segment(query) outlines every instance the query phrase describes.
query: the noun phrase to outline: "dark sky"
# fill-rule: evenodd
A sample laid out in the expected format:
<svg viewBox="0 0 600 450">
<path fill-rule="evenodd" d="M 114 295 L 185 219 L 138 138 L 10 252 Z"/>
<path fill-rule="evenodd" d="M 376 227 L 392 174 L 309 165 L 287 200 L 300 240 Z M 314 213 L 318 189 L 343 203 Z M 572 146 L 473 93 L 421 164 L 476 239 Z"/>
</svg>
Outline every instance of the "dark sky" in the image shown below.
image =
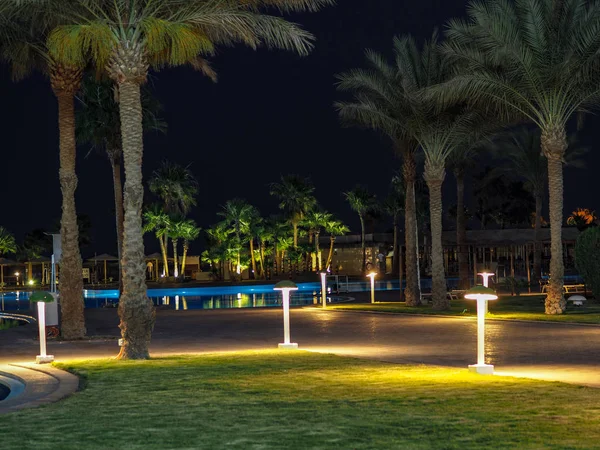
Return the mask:
<svg viewBox="0 0 600 450">
<path fill-rule="evenodd" d="M 190 214 L 203 228 L 219 220 L 215 213 L 226 200 L 240 196 L 258 207 L 264 215 L 277 211 L 277 203 L 269 194 L 268 184 L 279 179 L 282 174 L 295 173 L 311 177 L 316 187 L 316 195 L 323 207 L 345 221 L 354 232 L 359 230 L 358 220 L 344 201 L 341 193 L 359 183 L 366 185 L 380 198 L 385 197 L 392 174 L 399 166 L 386 140 L 371 132 L 341 127 L 332 105 L 340 96 L 333 86 L 335 74 L 363 64 L 365 47 L 389 53 L 393 35 L 410 33 L 421 39 L 429 37 L 434 27 L 442 27 L 448 18 L 464 14 L 465 0 L 339 0 L 339 5 L 316 14 L 292 17 L 317 36 L 316 48 L 310 56 L 302 58 L 282 51 L 252 51 L 244 48 L 222 49 L 212 62 L 220 77 L 218 84 L 213 84 L 198 73 L 185 68 L 165 70 L 152 76 L 151 86 L 164 107 L 164 115 L 169 127 L 167 135 L 146 135 L 143 172 L 147 179 L 164 158 L 190 166 L 201 184 L 198 205 Z M 45 79 L 37 75 L 16 85 L 10 82 L 8 71 L 4 67 L 0 72 L 0 97 L 2 101 L 2 212 L 0 223 L 21 239 L 25 233 L 35 228 L 50 228 L 60 216 L 60 192 L 58 180 L 58 144 L 56 102 Z M 94 246 L 84 250 L 84 255 L 116 251 L 110 166 L 105 156 L 82 149 L 79 154 L 77 209 L 91 217 Z M 591 116 L 583 133 L 583 142 L 591 147 L 587 170 L 567 170 L 565 174 L 565 212 L 580 206 L 600 210 L 595 169 L 600 161 L 594 145 L 600 119 Z M 445 184 L 445 206 L 453 203 L 454 180 L 448 175 Z M 148 253 L 157 250 L 155 239 L 146 239 Z M 197 243 L 192 254 L 202 250 Z"/>
</svg>

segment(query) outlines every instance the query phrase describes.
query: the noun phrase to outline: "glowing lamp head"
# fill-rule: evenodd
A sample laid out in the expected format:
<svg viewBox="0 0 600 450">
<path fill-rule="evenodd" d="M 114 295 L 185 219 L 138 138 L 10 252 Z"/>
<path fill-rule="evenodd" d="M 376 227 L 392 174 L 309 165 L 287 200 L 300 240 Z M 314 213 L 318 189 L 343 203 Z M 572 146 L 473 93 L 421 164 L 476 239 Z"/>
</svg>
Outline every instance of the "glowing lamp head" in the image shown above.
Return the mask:
<svg viewBox="0 0 600 450">
<path fill-rule="evenodd" d="M 29 296 L 29 301 L 32 302 L 52 303 L 54 300 L 54 298 L 49 292 L 37 291 L 33 293 L 32 293 L 30 297 Z"/>
<path fill-rule="evenodd" d="M 370 272 L 367 276 L 372 278 L 373 280 L 374 278 L 377 274 L 376 272 Z"/>
<path fill-rule="evenodd" d="M 278 290 L 282 291 L 286 290 L 290 291 L 293 290 L 297 290 L 298 288 L 296 284 L 289 280 L 283 280 L 279 282 L 274 286 L 274 290 Z"/>
<path fill-rule="evenodd" d="M 33 279 L 30 279 L 28 282 L 29 285 L 34 285 L 35 283 Z"/>
<path fill-rule="evenodd" d="M 464 296 L 465 299 L 476 300 L 495 300 L 499 298 L 492 289 L 486 287 L 481 285 L 478 285 L 473 287 L 466 292 Z"/>
<path fill-rule="evenodd" d="M 494 276 L 495 274 L 495 273 L 488 270 L 481 271 L 483 272 L 478 273 L 478 275 L 483 276 Z"/>
</svg>

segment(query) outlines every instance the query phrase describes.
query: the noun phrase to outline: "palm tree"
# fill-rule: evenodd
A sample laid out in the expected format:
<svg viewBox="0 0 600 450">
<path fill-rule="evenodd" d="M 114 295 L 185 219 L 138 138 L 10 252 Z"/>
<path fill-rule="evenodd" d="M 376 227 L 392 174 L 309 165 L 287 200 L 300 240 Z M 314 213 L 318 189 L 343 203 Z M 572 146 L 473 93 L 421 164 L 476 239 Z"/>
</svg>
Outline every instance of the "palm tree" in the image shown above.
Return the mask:
<svg viewBox="0 0 600 450">
<path fill-rule="evenodd" d="M 304 219 L 305 222 L 312 232 L 314 241 L 315 266 L 314 268 L 317 272 L 323 269 L 319 238 L 321 231 L 328 222 L 332 221 L 332 215 L 324 211 L 310 211 Z"/>
<path fill-rule="evenodd" d="M 504 134 L 499 135 L 496 140 L 492 143 L 491 148 L 497 158 L 505 160 L 505 164 L 494 168 L 491 175 L 501 173 L 523 179 L 525 183 L 525 187 L 535 199 L 534 244 L 532 283 L 537 283 L 541 277 L 542 271 L 541 263 L 542 247 L 539 234 L 542 226 L 542 212 L 544 200 L 544 193 L 548 180 L 548 167 L 546 158 L 541 151 L 541 133 L 539 129 L 533 130 L 527 127 L 522 127 Z M 568 139 L 569 143 L 563 163 L 572 167 L 583 167 L 580 158 L 587 149 L 577 145 L 576 139 Z"/>
<path fill-rule="evenodd" d="M 365 215 L 377 209 L 376 199 L 375 195 L 371 194 L 367 189 L 361 186 L 356 186 L 351 190 L 343 193 L 351 208 L 358 214 L 361 226 L 361 240 L 362 262 L 362 271 L 365 272 L 366 268 L 366 256 L 365 233 L 365 226 L 364 221 Z"/>
<path fill-rule="evenodd" d="M 163 161 L 160 167 L 154 171 L 149 181 L 149 185 L 150 191 L 157 195 L 163 202 L 164 211 L 170 214 L 186 215 L 191 207 L 196 205 L 196 201 L 195 197 L 198 190 L 198 185 L 194 176 L 189 167 L 184 167 L 178 164 L 167 161 Z"/>
<path fill-rule="evenodd" d="M 62 196 L 62 212 L 60 228 L 62 254 L 61 259 L 60 287 L 61 303 L 61 335 L 67 339 L 79 339 L 84 337 L 86 332 L 85 325 L 83 295 L 82 262 L 80 251 L 75 200 L 75 192 L 78 182 L 76 171 L 75 111 L 74 104 L 75 93 L 79 90 L 84 66 L 83 62 L 65 62 L 59 61 L 51 55 L 45 41 L 53 27 L 61 23 L 58 14 L 47 15 L 43 19 L 35 2 L 3 2 L 1 8 L 5 13 L 7 8 L 15 7 L 10 24 L 6 24 L 11 33 L 10 44 L 3 43 L 2 56 L 10 65 L 13 79 L 20 80 L 26 77 L 34 71 L 38 71 L 47 76 L 58 104 L 59 152 L 59 179 Z"/>
<path fill-rule="evenodd" d="M 577 227 L 578 231 L 583 231 L 591 226 L 595 226 L 596 222 L 598 219 L 594 212 L 586 208 L 578 208 L 567 218 L 567 224 L 573 226 Z"/>
<path fill-rule="evenodd" d="M 4 227 L 0 226 L 0 256 L 7 254 L 13 254 L 17 252 L 17 248 L 16 241 L 13 234 L 8 231 Z"/>
<path fill-rule="evenodd" d="M 183 227 L 185 227 L 185 219 L 181 216 L 174 215 L 170 217 L 169 226 L 167 230 L 167 236 L 171 239 L 172 243 L 173 251 L 173 276 L 177 279 L 180 275 L 179 268 L 178 249 L 178 245 L 179 239 L 183 237 Z"/>
<path fill-rule="evenodd" d="M 143 217 L 145 222 L 143 229 L 144 232 L 154 231 L 155 235 L 159 241 L 163 261 L 164 273 L 164 277 L 169 277 L 168 256 L 167 251 L 169 231 L 171 227 L 171 219 L 168 214 L 164 211 L 160 205 L 154 204 L 145 210 Z"/>
<path fill-rule="evenodd" d="M 252 218 L 256 210 L 244 200 L 240 199 L 234 199 L 226 202 L 222 207 L 222 211 L 217 214 L 224 217 L 226 223 L 232 227 L 236 241 L 236 245 L 238 249 L 237 254 L 236 272 L 241 275 L 241 249 L 243 236 L 247 235 Z M 252 247 L 252 242 L 250 244 Z"/>
<path fill-rule="evenodd" d="M 180 226 L 180 232 L 179 237 L 183 239 L 183 252 L 181 262 L 181 272 L 182 276 L 185 276 L 186 259 L 189 248 L 190 243 L 198 238 L 201 228 L 197 227 L 195 222 L 192 220 L 185 220 Z"/>
<path fill-rule="evenodd" d="M 100 80 L 93 74 L 87 74 L 83 80 L 80 94 L 76 96 L 82 106 L 76 116 L 76 136 L 79 144 L 89 144 L 92 148 L 106 153 L 112 170 L 118 254 L 120 271 L 122 274 L 122 263 L 121 259 L 123 240 L 123 224 L 124 218 L 122 177 L 121 179 L 122 163 L 121 137 L 118 98 L 113 83 L 107 80 Z M 143 125 L 145 131 L 151 130 L 165 132 L 167 127 L 165 122 L 158 116 L 161 106 L 150 94 L 147 89 L 142 89 Z"/>
<path fill-rule="evenodd" d="M 534 0 L 512 3 L 499 0 L 470 3 L 468 20 L 454 20 L 450 22 L 448 32 L 449 41 L 445 46 L 445 54 L 456 63 L 457 75 L 439 90 L 443 100 L 454 102 L 457 98 L 496 109 L 498 117 L 530 120 L 541 130 L 541 147 L 548 166 L 551 243 L 550 281 L 545 306 L 546 314 L 563 314 L 566 307 L 563 291 L 564 266 L 561 229 L 563 222 L 563 159 L 567 147 L 566 124 L 576 114 L 598 104 L 598 82 L 600 77 L 597 69 L 600 41 L 595 38 L 600 22 L 599 5 L 594 2 L 583 2 L 579 0 Z"/>
<path fill-rule="evenodd" d="M 123 258 L 126 264 L 123 291 L 119 304 L 123 342 L 119 357 L 136 359 L 149 357 L 148 346 L 154 321 L 154 309 L 145 292 L 145 271 L 141 216 L 143 193 L 141 165 L 143 152 L 142 131 L 142 113 L 140 87 L 146 81 L 149 67 L 176 66 L 196 62 L 199 55 L 212 53 L 219 44 L 228 45 L 240 42 L 253 48 L 260 46 L 283 48 L 305 54 L 311 49 L 312 36 L 279 16 L 270 16 L 263 11 L 267 8 L 276 6 L 281 13 L 291 12 L 314 11 L 323 6 L 331 4 L 332 0 L 249 0 L 242 2 L 227 0 L 192 0 L 184 2 L 177 0 L 141 0 L 133 2 L 128 0 L 75 0 L 67 4 L 62 0 L 48 0 L 44 4 L 49 14 L 59 14 L 71 23 L 54 29 L 48 41 L 52 54 L 59 62 L 70 64 L 82 64 L 92 59 L 98 68 L 105 68 L 118 87 L 125 172 L 125 217 Z"/>
<path fill-rule="evenodd" d="M 399 236 L 399 220 L 404 211 L 405 200 L 404 202 L 405 192 L 404 183 L 401 175 L 399 174 L 393 177 L 391 185 L 391 190 L 384 202 L 383 207 L 385 211 L 393 219 L 393 257 L 392 272 L 399 275 L 400 295 L 400 300 L 403 301 L 402 276 L 403 278 L 402 255 L 402 247 L 399 243 L 398 234 Z"/>
<path fill-rule="evenodd" d="M 324 269 L 329 271 L 331 266 L 333 255 L 335 242 L 337 236 L 342 236 L 350 231 L 348 227 L 341 222 L 337 220 L 331 220 L 326 223 L 324 227 L 325 231 L 330 237 L 330 246 L 328 255 Z"/>
<path fill-rule="evenodd" d="M 301 177 L 297 175 L 287 175 L 281 177 L 281 182 L 271 184 L 270 190 L 270 194 L 278 198 L 279 202 L 279 208 L 283 210 L 287 216 L 292 226 L 293 232 L 293 246 L 295 250 L 298 245 L 298 225 L 305 215 L 314 208 L 316 204 L 316 200 L 313 195 L 314 188 L 309 179 Z"/>
<path fill-rule="evenodd" d="M 400 40 L 394 39 L 395 53 L 395 65 L 390 65 L 381 54 L 368 50 L 366 53 L 369 69 L 356 69 L 338 76 L 340 90 L 352 92 L 354 97 L 353 101 L 335 103 L 342 121 L 367 127 L 381 132 L 391 140 L 395 152 L 402 157 L 402 173 L 405 185 L 405 206 L 406 288 L 405 292 L 407 305 L 418 306 L 421 302 L 421 295 L 419 269 L 418 226 L 416 207 L 415 186 L 417 179 L 416 153 L 418 148 L 418 143 L 403 125 L 412 113 L 406 102 L 406 95 L 420 87 L 414 82 L 415 74 L 409 73 L 410 66 L 403 57 L 408 56 L 398 47 Z"/>
</svg>

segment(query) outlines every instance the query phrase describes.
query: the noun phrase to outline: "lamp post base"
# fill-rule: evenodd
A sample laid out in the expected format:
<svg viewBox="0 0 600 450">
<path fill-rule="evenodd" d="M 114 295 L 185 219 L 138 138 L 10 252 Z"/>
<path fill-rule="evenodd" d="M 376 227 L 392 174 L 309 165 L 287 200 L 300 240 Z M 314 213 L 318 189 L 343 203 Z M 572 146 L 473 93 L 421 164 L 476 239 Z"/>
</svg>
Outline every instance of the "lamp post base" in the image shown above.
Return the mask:
<svg viewBox="0 0 600 450">
<path fill-rule="evenodd" d="M 476 373 L 484 375 L 493 375 L 494 371 L 494 367 L 493 365 L 483 364 L 475 364 L 473 365 L 469 365 L 468 368 L 470 372 Z"/>
<path fill-rule="evenodd" d="M 296 343 L 291 343 L 287 344 L 283 343 L 279 343 L 278 346 L 279 349 L 284 349 L 291 350 L 298 349 L 298 344 Z"/>
<path fill-rule="evenodd" d="M 44 355 L 46 356 L 37 355 L 36 358 L 36 362 L 37 364 L 41 364 L 50 363 L 54 361 L 54 356 L 52 355 Z"/>
</svg>

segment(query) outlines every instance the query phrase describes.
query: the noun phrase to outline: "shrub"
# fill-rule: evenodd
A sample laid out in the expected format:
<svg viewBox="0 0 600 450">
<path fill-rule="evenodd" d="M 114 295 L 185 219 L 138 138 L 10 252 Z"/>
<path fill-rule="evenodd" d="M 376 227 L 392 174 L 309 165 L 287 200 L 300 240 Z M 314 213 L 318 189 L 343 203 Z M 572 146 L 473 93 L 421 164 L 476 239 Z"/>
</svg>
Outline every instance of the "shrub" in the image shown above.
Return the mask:
<svg viewBox="0 0 600 450">
<path fill-rule="evenodd" d="M 593 227 L 587 229 L 581 233 L 578 237 L 575 248 L 575 264 L 578 271 L 585 281 L 586 285 L 590 287 L 595 297 L 600 299 L 600 227 Z"/>
</svg>

